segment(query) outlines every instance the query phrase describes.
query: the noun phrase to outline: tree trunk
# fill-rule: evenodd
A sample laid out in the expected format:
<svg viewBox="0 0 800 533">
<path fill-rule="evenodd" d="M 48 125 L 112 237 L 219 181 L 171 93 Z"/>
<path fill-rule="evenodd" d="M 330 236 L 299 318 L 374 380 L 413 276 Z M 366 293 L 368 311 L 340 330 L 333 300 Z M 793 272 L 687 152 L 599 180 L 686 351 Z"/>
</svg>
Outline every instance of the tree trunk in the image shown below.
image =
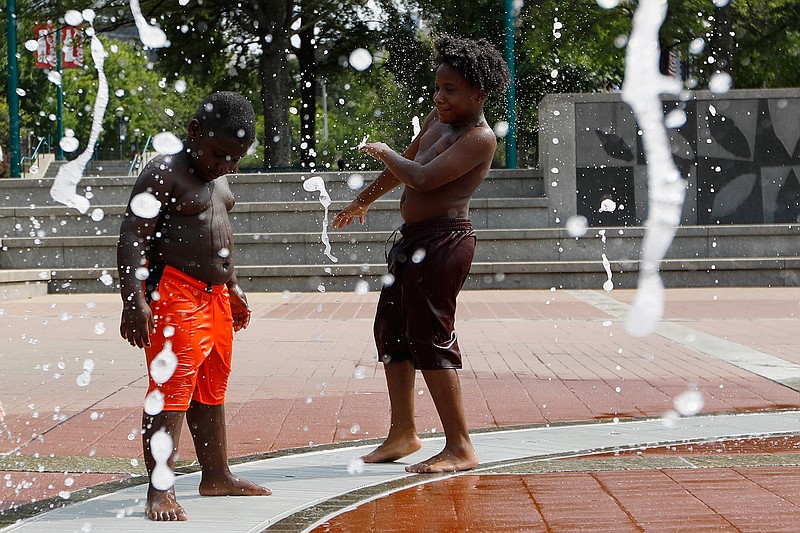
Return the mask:
<svg viewBox="0 0 800 533">
<path fill-rule="evenodd" d="M 253 3 L 254 17 L 259 23 L 257 27 L 262 51 L 259 61 L 259 76 L 261 84 L 261 95 L 265 128 L 264 135 L 264 169 L 287 169 L 292 166 L 291 153 L 291 135 L 288 118 L 289 86 L 290 73 L 287 62 L 287 50 L 289 43 L 289 35 L 288 28 L 293 0 L 263 0 Z"/>
<path fill-rule="evenodd" d="M 317 94 L 317 68 L 315 52 L 316 46 L 314 36 L 314 27 L 312 26 L 301 31 L 299 35 L 301 44 L 298 56 L 300 71 L 300 80 L 301 108 L 300 112 L 301 124 L 300 147 L 301 166 L 305 168 L 314 168 L 316 148 L 315 137 Z"/>
<path fill-rule="evenodd" d="M 284 50 L 273 42 L 272 46 L 263 52 L 260 61 L 261 95 L 265 128 L 264 133 L 264 169 L 283 169 L 291 167 L 291 137 L 288 119 L 288 90 L 286 81 L 287 71 L 286 56 Z"/>
</svg>

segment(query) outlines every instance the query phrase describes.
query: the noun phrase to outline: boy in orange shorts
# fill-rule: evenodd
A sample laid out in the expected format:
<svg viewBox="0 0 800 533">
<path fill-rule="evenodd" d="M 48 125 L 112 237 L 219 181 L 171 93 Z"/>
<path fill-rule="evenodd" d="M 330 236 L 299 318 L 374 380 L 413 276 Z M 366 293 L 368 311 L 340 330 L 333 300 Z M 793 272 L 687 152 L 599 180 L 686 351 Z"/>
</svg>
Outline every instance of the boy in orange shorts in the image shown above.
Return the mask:
<svg viewBox="0 0 800 533">
<path fill-rule="evenodd" d="M 149 372 L 149 385 L 142 422 L 144 458 L 150 480 L 146 506 L 147 517 L 157 521 L 187 520 L 187 514 L 177 502 L 173 485 L 174 461 L 184 417 L 188 423 L 202 471 L 199 493 L 206 496 L 269 495 L 271 490 L 232 475 L 227 463 L 224 401 L 231 364 L 233 333 L 249 326 L 250 308 L 234 273 L 232 229 L 228 214 L 235 201 L 225 175 L 231 173 L 255 139 L 255 114 L 249 100 L 234 92 L 218 92 L 205 97 L 189 124 L 183 151 L 173 155 L 159 155 L 148 164 L 136 180 L 121 228 L 117 254 L 123 308 L 119 332 L 131 345 L 144 348 Z"/>
<path fill-rule="evenodd" d="M 504 88 L 510 80 L 508 69 L 498 51 L 487 42 L 445 36 L 435 40 L 436 86 L 433 100 L 436 107 L 427 117 L 419 133 L 405 152 L 401 155 L 382 143 L 366 143 L 360 150 L 385 163 L 386 169 L 334 219 L 333 226 L 340 229 L 358 218 L 362 223 L 370 204 L 402 183 L 404 187 L 399 210 L 405 223 L 400 227 L 401 239 L 395 243 L 388 257 L 389 271 L 395 280 L 382 288 L 374 324 L 375 340 L 379 358 L 384 364 L 391 408 L 391 424 L 387 438 L 378 448 L 362 458 L 369 463 L 394 461 L 418 450 L 422 446 L 414 424 L 414 394 L 415 370 L 420 370 L 430 391 L 445 432 L 446 445 L 439 454 L 405 469 L 411 472 L 426 473 L 467 470 L 476 466 L 479 460 L 470 440 L 462 403 L 460 382 L 456 370 L 462 367 L 461 355 L 454 326 L 457 296 L 469 273 L 476 242 L 469 216 L 469 200 L 488 173 L 496 147 L 496 139 L 484 116 L 483 107 L 490 93 Z"/>
</svg>

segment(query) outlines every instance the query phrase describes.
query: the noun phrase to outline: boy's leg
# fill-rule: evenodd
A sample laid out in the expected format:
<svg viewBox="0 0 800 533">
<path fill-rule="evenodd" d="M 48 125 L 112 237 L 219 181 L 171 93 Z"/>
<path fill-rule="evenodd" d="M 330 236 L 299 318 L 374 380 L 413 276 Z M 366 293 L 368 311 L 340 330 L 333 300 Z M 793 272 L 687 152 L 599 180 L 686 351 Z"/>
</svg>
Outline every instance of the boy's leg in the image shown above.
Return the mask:
<svg viewBox="0 0 800 533">
<path fill-rule="evenodd" d="M 149 519 L 156 521 L 184 521 L 188 518 L 183 508 L 178 504 L 173 487 L 167 490 L 159 490 L 154 488 L 152 484 L 152 473 L 156 465 L 150 446 L 150 439 L 157 431 L 164 430 L 172 438 L 173 450 L 168 460 L 168 466 L 174 473 L 174 465 L 175 450 L 177 449 L 185 413 L 181 411 L 162 411 L 159 415 L 151 416 L 144 413 L 142 421 L 143 432 L 142 436 L 145 465 L 151 482 L 148 488 L 146 507 L 146 514 Z"/>
<path fill-rule="evenodd" d="M 415 370 L 411 361 L 396 362 L 384 364 L 391 409 L 391 423 L 389 433 L 385 441 L 376 449 L 361 458 L 368 463 L 392 462 L 416 451 L 421 447 L 421 442 L 417 434 L 414 418 L 414 392 Z"/>
<path fill-rule="evenodd" d="M 206 496 L 265 496 L 271 494 L 271 490 L 233 475 L 228 466 L 227 444 L 224 405 L 207 405 L 193 400 L 187 412 L 187 420 L 193 438 L 195 450 L 202 470 L 202 476 L 199 489 L 200 494 Z"/>
<path fill-rule="evenodd" d="M 446 439 L 445 447 L 440 453 L 424 461 L 406 468 L 408 472 L 431 473 L 469 470 L 478 465 L 479 460 L 470 440 L 462 400 L 460 381 L 456 369 L 440 369 L 436 370 L 421 370 L 430 392 L 442 423 Z"/>
</svg>

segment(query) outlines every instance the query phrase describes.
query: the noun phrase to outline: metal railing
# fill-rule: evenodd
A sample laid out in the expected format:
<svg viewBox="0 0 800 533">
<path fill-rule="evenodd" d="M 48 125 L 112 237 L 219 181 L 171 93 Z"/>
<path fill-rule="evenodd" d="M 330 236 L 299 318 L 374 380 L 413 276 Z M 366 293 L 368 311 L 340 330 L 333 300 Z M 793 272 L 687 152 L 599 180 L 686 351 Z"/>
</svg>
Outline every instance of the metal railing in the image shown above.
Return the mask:
<svg viewBox="0 0 800 533">
<path fill-rule="evenodd" d="M 143 151 L 141 153 L 136 153 L 132 159 L 128 172 L 128 176 L 134 175 L 134 171 L 138 171 L 145 162 L 146 164 L 146 155 L 152 141 L 153 136 L 149 135 L 144 147 Z"/>
<path fill-rule="evenodd" d="M 26 168 L 26 164 L 30 166 L 28 168 L 33 167 L 33 163 L 40 157 L 43 146 L 50 146 L 45 137 L 41 137 L 35 149 L 31 155 L 22 157 L 20 161 L 21 165 L 21 174 L 25 174 L 27 172 Z"/>
</svg>

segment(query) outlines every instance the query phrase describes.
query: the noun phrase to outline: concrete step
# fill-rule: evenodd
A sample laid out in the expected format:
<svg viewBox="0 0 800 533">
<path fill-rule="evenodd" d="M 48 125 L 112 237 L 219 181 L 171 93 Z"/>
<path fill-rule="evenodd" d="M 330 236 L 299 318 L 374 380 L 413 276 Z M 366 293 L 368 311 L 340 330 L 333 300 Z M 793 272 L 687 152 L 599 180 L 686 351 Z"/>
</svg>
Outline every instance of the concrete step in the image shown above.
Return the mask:
<svg viewBox="0 0 800 533">
<path fill-rule="evenodd" d="M 128 176 L 131 160 L 93 160 L 88 163 L 84 176 L 89 177 L 96 177 L 105 176 L 109 177 Z M 60 167 L 68 161 L 52 161 L 42 177 L 48 179 L 55 178 Z"/>
<path fill-rule="evenodd" d="M 361 188 L 351 189 L 347 182 L 355 173 L 335 172 L 314 173 L 286 173 L 230 175 L 228 179 L 238 202 L 277 202 L 318 201 L 318 193 L 309 193 L 302 188 L 303 181 L 310 176 L 320 176 L 324 179 L 331 199 L 335 201 L 350 202 Z M 474 198 L 544 198 L 544 189 L 541 174 L 537 169 L 523 169 L 517 170 L 497 169 L 492 171 L 476 193 Z M 0 198 L 4 207 L 61 206 L 50 197 L 50 189 L 55 181 L 51 178 L 0 180 Z M 77 187 L 77 193 L 89 197 L 93 207 L 102 207 L 127 204 L 136 177 L 87 177 L 81 180 Z M 374 172 L 360 173 L 365 183 L 370 183 L 378 174 Z M 391 199 L 399 198 L 400 188 L 385 196 Z"/>
<path fill-rule="evenodd" d="M 662 264 L 661 275 L 666 287 L 800 286 L 800 257 L 770 258 L 728 258 L 728 259 L 681 259 L 667 260 Z M 319 264 L 310 265 L 257 265 L 243 266 L 237 269 L 240 283 L 246 292 L 378 291 L 387 268 L 382 264 Z M 482 289 L 601 289 L 609 278 L 601 261 L 516 262 L 474 263 L 464 289 Z M 115 269 L 82 268 L 78 269 L 52 269 L 49 289 L 50 293 L 111 293 L 119 291 Z M 611 261 L 612 281 L 617 289 L 637 287 L 639 265 L 638 261 Z"/>
<path fill-rule="evenodd" d="M 7 270 L 0 270 L 0 301 L 29 298 L 48 294 L 48 286 L 51 279 L 51 275 L 49 271 L 43 271 L 39 269 L 9 269 Z"/>
<path fill-rule="evenodd" d="M 7 237 L 30 237 L 118 235 L 125 209 L 124 205 L 97 206 L 84 215 L 68 207 L 0 207 L 0 235 Z M 235 205 L 230 216 L 234 232 L 240 233 L 275 232 L 319 232 L 322 228 L 324 209 L 318 202 L 308 201 L 289 202 L 240 202 Z M 547 224 L 547 200 L 543 198 L 476 198 L 471 202 L 470 215 L 475 227 L 483 229 L 502 229 L 543 226 Z M 354 232 L 392 230 L 402 223 L 397 200 L 379 200 L 371 206 L 363 226 L 357 223 L 347 229 Z M 329 224 L 337 212 L 346 206 L 347 202 L 338 201 L 331 204 L 328 215 Z"/>
<path fill-rule="evenodd" d="M 581 238 L 573 238 L 563 229 L 480 229 L 476 231 L 478 239 L 475 261 L 492 263 L 513 262 L 558 262 L 602 261 L 603 253 L 610 261 L 633 262 L 638 260 L 644 229 L 617 227 L 591 231 Z M 705 259 L 770 258 L 780 259 L 800 249 L 800 224 L 776 225 L 712 226 L 680 227 L 666 257 L 681 260 Z M 116 263 L 116 243 L 119 236 L 113 235 L 61 237 L 56 236 L 4 238 L 0 242 L 0 268 L 113 268 Z M 241 266 L 264 265 L 304 265 L 326 262 L 319 232 L 273 233 L 244 232 L 235 234 L 235 262 Z M 333 254 L 343 263 L 384 264 L 386 250 L 391 247 L 392 231 L 351 231 L 329 233 Z"/>
</svg>

